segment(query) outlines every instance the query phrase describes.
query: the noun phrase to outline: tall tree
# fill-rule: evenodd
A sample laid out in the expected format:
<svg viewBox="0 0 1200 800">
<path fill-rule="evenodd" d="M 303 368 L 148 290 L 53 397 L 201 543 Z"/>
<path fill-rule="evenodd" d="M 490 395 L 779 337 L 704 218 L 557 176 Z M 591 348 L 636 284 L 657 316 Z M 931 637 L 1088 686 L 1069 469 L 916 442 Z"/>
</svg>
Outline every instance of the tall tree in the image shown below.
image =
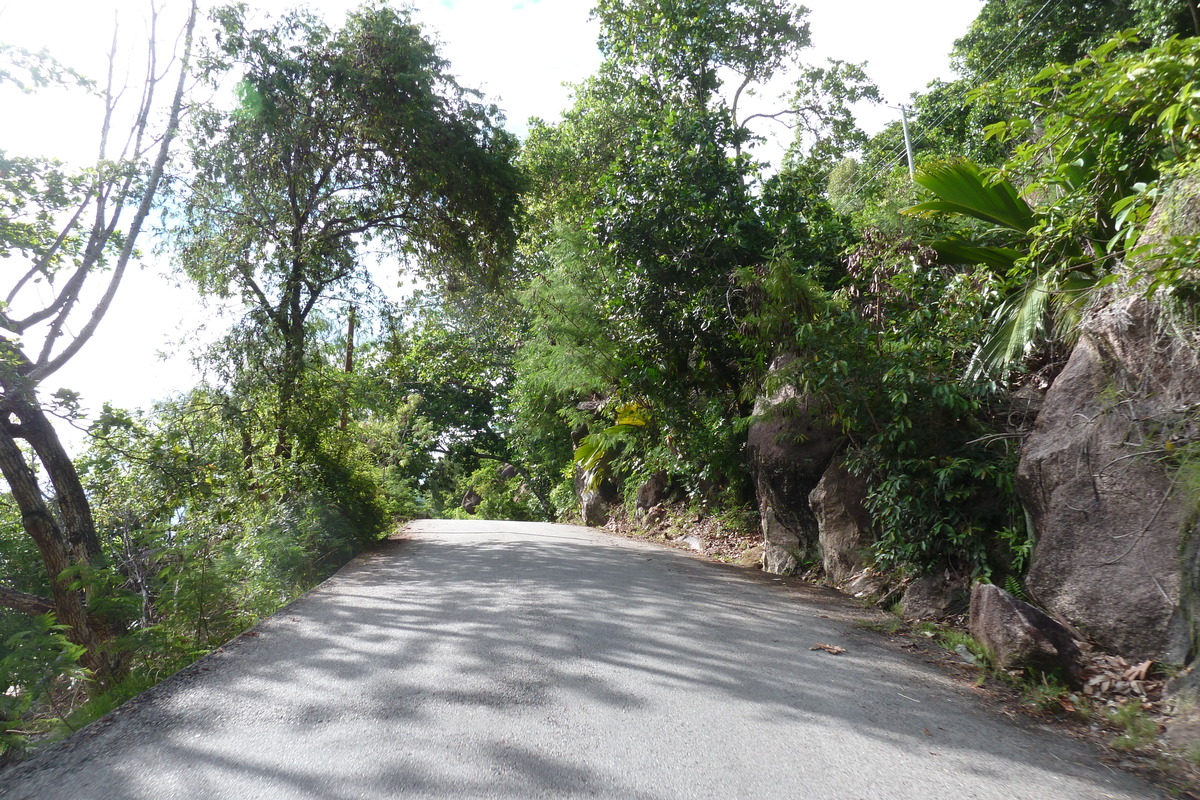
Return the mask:
<svg viewBox="0 0 1200 800">
<path fill-rule="evenodd" d="M 792 242 L 804 228 L 799 212 L 789 224 L 763 208 L 751 121 L 767 115 L 804 129 L 807 145 L 827 156 L 852 137 L 849 126 L 826 125 L 832 118 L 849 114 L 829 97 L 867 91 L 861 72 L 847 64 L 804 70 L 804 84 L 769 114 L 745 110 L 746 98 L 786 66 L 795 68 L 809 40 L 804 9 L 781 0 L 728 3 L 718 0 L 603 0 L 595 6 L 604 61 L 597 75 L 576 90 L 575 104 L 557 125 L 534 125 L 523 155 L 533 181 L 527 254 L 534 276 L 528 295 L 537 335 L 524 343 L 521 396 L 527 401 L 557 395 L 568 417 L 578 402 L 606 398 L 610 411 L 633 404 L 641 408 L 636 434 L 655 457 L 640 459 L 638 470 L 674 469 L 697 476 L 723 460 L 726 473 L 737 463 L 739 442 L 731 421 L 748 411 L 741 397 L 746 355 L 735 336 L 738 296 L 729 278 L 735 269 L 763 262 L 777 243 L 775 230 Z M 542 404 L 522 406 L 544 419 Z M 791 162 L 796 168 L 805 158 L 798 149 Z"/>
<path fill-rule="evenodd" d="M 36 545 L 45 569 L 50 599 L 0 586 L 0 604 L 31 613 L 54 612 L 74 643 L 85 648 L 83 663 L 102 685 L 120 672 L 123 658 L 112 642 L 121 622 L 96 609 L 89 576 L 103 558 L 88 500 L 71 459 L 56 434 L 37 391 L 40 383 L 74 357 L 92 336 L 106 312 L 135 253 L 135 243 L 152 208 L 179 122 L 189 64 L 196 11 L 193 3 L 186 22 L 179 56 L 164 64 L 154 33 L 159 21 L 154 10 L 142 94 L 128 131 L 120 130 L 118 102 L 124 90 L 110 79 L 101 92 L 104 114 L 96 166 L 77 173 L 54 161 L 0 156 L 0 255 L 18 260 L 19 267 L 10 267 L 0 312 L 0 470 L 21 513 L 23 528 Z M 170 90 L 164 128 L 154 128 L 164 85 Z M 90 303 L 88 291 L 101 282 L 98 299 Z M 0 71 L 0 78 L 13 80 L 18 71 Z M 115 40 L 109 62 L 117 58 Z M 43 477 L 49 482 L 53 494 L 47 493 Z M 68 74 L 54 69 L 41 74 Z M 172 68 L 178 72 L 171 87 Z M 113 153 L 115 142 L 124 148 Z"/>
<path fill-rule="evenodd" d="M 1073 63 L 1120 31 L 1134 28 L 1147 40 L 1161 41 L 1173 35 L 1188 36 L 1200 35 L 1200 21 L 1195 0 L 1085 0 L 1073 3 L 1047 2 L 1043 0 L 987 0 L 966 34 L 955 43 L 952 57 L 958 70 L 972 86 L 996 79 L 1009 86 L 1017 85 L 1051 63 Z"/>
<path fill-rule="evenodd" d="M 221 296 L 237 295 L 249 306 L 251 324 L 268 347 L 270 372 L 276 388 L 274 420 L 276 458 L 289 458 L 295 446 L 297 397 L 309 352 L 305 342 L 311 316 L 330 293 L 366 275 L 358 254 L 365 244 L 378 239 L 429 276 L 451 281 L 498 281 L 515 238 L 513 228 L 521 185 L 512 161 L 516 140 L 502 129 L 499 112 L 456 83 L 434 46 L 404 11 L 368 5 L 350 14 L 342 28 L 335 31 L 309 12 L 293 11 L 263 29 L 250 26 L 244 4 L 217 10 L 218 35 L 204 63 L 213 83 L 232 73 L 238 80 L 239 105 L 230 113 L 211 106 L 196 113 L 183 212 L 175 231 L 183 270 L 203 289 Z"/>
</svg>

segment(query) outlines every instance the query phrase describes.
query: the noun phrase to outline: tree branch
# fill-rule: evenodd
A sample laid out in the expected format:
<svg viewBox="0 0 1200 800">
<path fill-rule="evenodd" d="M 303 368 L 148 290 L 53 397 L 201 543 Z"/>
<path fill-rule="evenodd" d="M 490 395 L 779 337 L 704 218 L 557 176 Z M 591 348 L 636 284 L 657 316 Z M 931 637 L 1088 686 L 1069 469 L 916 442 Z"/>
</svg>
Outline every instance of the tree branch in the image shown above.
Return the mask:
<svg viewBox="0 0 1200 800">
<path fill-rule="evenodd" d="M 19 591 L 0 583 L 0 606 L 31 615 L 42 615 L 54 612 L 56 608 L 51 600 L 35 595 Z"/>
<path fill-rule="evenodd" d="M 197 2 L 192 0 L 186 30 L 184 51 L 167 126 L 148 180 L 142 194 L 141 201 L 134 216 L 105 294 L 101 297 L 88 321 L 68 346 L 57 356 L 38 365 L 31 373 L 30 378 L 38 382 L 53 373 L 74 356 L 91 337 L 111 304 L 132 254 L 140 229 L 150 211 L 167 162 L 170 146 L 178 130 L 185 86 L 189 69 L 194 30 L 197 16 Z M 139 122 L 147 120 L 144 115 Z"/>
</svg>

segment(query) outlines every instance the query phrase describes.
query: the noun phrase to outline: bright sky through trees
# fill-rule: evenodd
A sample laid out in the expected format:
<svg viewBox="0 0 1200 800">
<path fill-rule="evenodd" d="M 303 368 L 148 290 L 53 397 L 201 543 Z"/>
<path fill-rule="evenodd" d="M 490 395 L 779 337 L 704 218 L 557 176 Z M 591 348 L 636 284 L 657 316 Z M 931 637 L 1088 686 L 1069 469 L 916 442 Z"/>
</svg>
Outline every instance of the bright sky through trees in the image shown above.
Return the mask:
<svg viewBox="0 0 1200 800">
<path fill-rule="evenodd" d="M 506 112 L 511 130 L 523 135 L 529 116 L 553 119 L 569 103 L 569 89 L 562 84 L 586 79 L 600 63 L 595 43 L 597 26 L 588 19 L 591 0 L 416 0 L 416 16 L 442 41 L 442 51 L 463 85 L 480 88 Z M 122 406 L 145 405 L 164 394 L 186 388 L 193 380 L 185 349 L 200 336 L 195 327 L 217 316 L 214 310 L 201 308 L 191 287 L 176 288 L 160 276 L 168 267 L 152 256 L 153 244 L 148 236 L 142 247 L 150 266 L 129 276 L 94 341 L 56 378 L 64 385 L 82 392 L 85 406 L 95 409 L 106 399 Z M 898 104 L 936 77 L 950 77 L 947 53 L 979 10 L 979 3 L 968 0 L 916 0 L 902 4 L 887 0 L 808 0 L 813 44 L 807 59 L 816 64 L 827 58 L 868 62 L 868 72 L 890 104 Z M 44 48 L 81 72 L 101 78 L 115 16 L 120 17 L 123 45 L 136 52 L 147 4 L 136 0 L 44 0 L 38 4 L 0 0 L 0 42 L 36 50 Z M 86 160 L 93 153 L 96 107 L 78 94 L 49 89 L 33 99 L 19 97 L 12 88 L 0 88 L 0 148 L 14 153 Z M 359 0 L 322 0 L 310 4 L 336 24 Z M 861 122 L 869 130 L 877 130 L 896 117 L 894 109 L 863 109 Z M 274 14 L 295 4 L 281 0 L 252 0 L 249 6 Z M 167 13 L 179 10 L 180 0 L 167 0 Z M 155 356 L 158 351 L 176 352 L 166 363 Z M 790 139 L 790 132 L 779 127 L 778 141 Z"/>
</svg>

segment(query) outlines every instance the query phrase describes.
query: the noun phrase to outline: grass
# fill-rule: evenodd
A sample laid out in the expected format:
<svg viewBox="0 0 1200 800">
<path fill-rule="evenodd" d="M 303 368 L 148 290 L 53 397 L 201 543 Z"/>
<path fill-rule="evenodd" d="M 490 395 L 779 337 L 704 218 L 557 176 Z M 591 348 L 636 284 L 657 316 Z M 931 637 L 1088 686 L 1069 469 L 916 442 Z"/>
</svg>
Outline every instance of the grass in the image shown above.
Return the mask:
<svg viewBox="0 0 1200 800">
<path fill-rule="evenodd" d="M 1133 700 L 1109 710 L 1106 715 L 1109 722 L 1122 731 L 1111 743 L 1113 748 L 1128 751 L 1139 750 L 1157 741 L 1159 732 L 1158 725 L 1147 713 L 1139 701 Z"/>
</svg>

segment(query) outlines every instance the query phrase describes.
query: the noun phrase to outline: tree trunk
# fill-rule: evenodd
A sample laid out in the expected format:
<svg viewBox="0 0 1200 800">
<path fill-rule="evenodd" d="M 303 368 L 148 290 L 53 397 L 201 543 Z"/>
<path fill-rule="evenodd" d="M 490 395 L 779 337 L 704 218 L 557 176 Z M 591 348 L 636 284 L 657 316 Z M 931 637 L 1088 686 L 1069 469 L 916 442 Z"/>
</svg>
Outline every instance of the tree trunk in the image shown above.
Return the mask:
<svg viewBox="0 0 1200 800">
<path fill-rule="evenodd" d="M 285 336 L 283 347 L 281 370 L 277 394 L 276 436 L 275 457 L 277 461 L 284 462 L 291 459 L 293 450 L 293 413 L 303 368 L 303 339 L 301 334 L 300 344 L 296 343 L 292 336 Z"/>
<path fill-rule="evenodd" d="M 67 638 L 86 649 L 82 662 L 100 686 L 108 686 L 120 675 L 125 656 L 115 647 L 114 627 L 110 622 L 88 613 L 89 572 L 100 562 L 101 552 L 86 497 L 76 471 L 49 421 L 29 392 L 6 387 L 0 423 L 0 470 L 21 512 L 23 527 L 36 544 L 46 570 L 58 623 L 69 627 Z M 36 476 L 19 445 L 17 439 L 28 441 L 55 488 L 60 517 L 56 518 L 43 495 Z M 0 594 L 0 602 L 15 600 L 4 604 L 19 610 L 30 610 L 27 600 L 6 592 Z M 78 581 L 85 588 L 74 588 Z"/>
</svg>

